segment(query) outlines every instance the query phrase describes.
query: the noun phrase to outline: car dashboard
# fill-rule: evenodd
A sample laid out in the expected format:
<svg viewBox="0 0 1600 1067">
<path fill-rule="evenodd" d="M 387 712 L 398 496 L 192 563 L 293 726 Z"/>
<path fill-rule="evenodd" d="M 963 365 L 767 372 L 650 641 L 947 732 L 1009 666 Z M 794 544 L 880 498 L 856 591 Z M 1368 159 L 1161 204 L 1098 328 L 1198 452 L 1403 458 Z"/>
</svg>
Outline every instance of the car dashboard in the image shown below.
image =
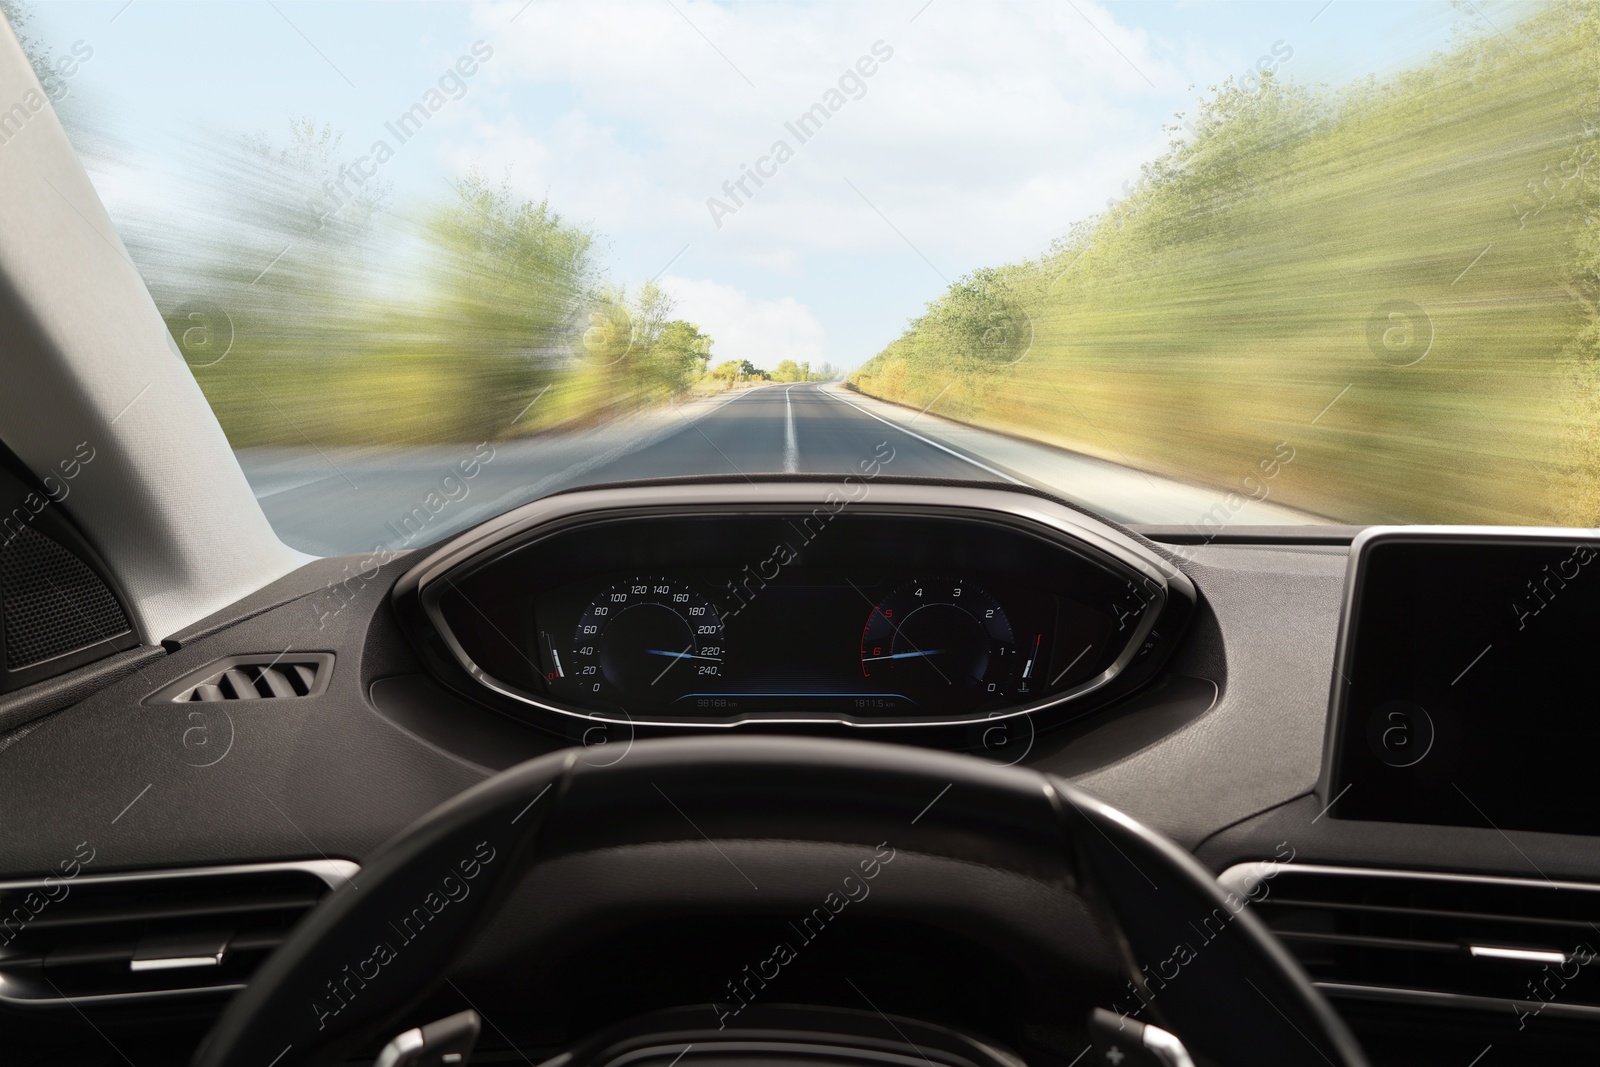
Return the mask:
<svg viewBox="0 0 1600 1067">
<path fill-rule="evenodd" d="M 1170 836 L 1243 894 L 1355 1028 L 1375 1063 L 1469 1063 L 1476 1054 L 1559 1058 L 1593 1042 L 1600 1004 L 1587 967 L 1600 910 L 1600 849 L 1584 774 L 1594 720 L 1587 662 L 1597 614 L 1587 531 L 1377 530 L 1237 531 L 1121 528 L 1034 490 L 879 479 L 849 485 L 797 479 L 647 483 L 557 494 L 509 512 L 431 549 L 319 560 L 162 643 L 128 650 L 0 698 L 0 805 L 26 817 L 0 836 L 0 902 L 11 917 L 0 953 L 0 1014 L 24 1063 L 182 1062 L 219 1007 L 312 904 L 415 818 L 501 769 L 561 749 L 593 763 L 621 761 L 638 738 L 688 734 L 826 735 L 935 747 L 1060 775 Z M 605 1023 L 599 1004 L 630 1005 L 630 946 L 617 943 L 606 965 L 550 959 L 544 984 L 512 989 L 486 960 L 458 986 L 504 1026 L 524 995 L 572 1006 L 571 1028 L 509 1029 L 507 1056 L 554 1050 Z M 216 968 L 131 967 L 168 940 L 223 937 Z M 1078 1051 L 1041 1016 L 1004 1036 L 1030 1060 L 1069 1059 Z M 982 1030 L 1004 1011 L 990 1004 L 949 1003 L 950 1024 Z M 72 896 L 49 904 L 59 923 L 31 922 L 28 901 L 63 883 Z M 931 965 L 907 990 L 966 981 Z"/>
</svg>

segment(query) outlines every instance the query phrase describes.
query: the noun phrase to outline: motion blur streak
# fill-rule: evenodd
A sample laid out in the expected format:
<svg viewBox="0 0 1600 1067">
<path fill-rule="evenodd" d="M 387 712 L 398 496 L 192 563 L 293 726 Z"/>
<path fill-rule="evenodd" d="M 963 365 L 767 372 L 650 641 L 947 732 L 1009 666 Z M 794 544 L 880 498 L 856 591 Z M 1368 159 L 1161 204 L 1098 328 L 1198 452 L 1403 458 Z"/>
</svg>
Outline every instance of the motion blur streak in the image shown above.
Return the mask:
<svg viewBox="0 0 1600 1067">
<path fill-rule="evenodd" d="M 1164 156 L 1146 166 L 1134 193 L 1057 241 L 1043 257 L 964 276 L 852 380 L 864 392 L 920 408 L 948 386 L 937 412 L 1197 481 L 1228 485 L 1250 472 L 1261 441 L 1288 440 L 1298 449 L 1292 504 L 1344 521 L 1551 523 L 1590 526 L 1600 522 L 1600 332 L 1597 328 L 1600 190 L 1599 10 L 1560 3 L 1499 34 L 1476 22 L 1451 52 L 1387 81 L 1362 83 L 1340 92 L 1308 90 L 1265 73 L 1256 92 L 1223 82 Z"/>
</svg>

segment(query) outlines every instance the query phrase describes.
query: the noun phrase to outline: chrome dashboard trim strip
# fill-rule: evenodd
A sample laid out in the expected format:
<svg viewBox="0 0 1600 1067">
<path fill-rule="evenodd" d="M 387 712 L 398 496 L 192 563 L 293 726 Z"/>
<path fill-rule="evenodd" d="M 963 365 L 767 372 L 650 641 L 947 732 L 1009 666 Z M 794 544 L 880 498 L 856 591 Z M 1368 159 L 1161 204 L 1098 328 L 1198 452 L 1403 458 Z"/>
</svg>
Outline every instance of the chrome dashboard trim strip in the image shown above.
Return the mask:
<svg viewBox="0 0 1600 1067">
<path fill-rule="evenodd" d="M 1502 946 L 1473 944 L 1468 947 L 1472 958 L 1484 958 L 1550 964 L 1560 966 L 1568 962 L 1569 954 L 1562 951 L 1528 949 Z"/>
<path fill-rule="evenodd" d="M 0 892 L 22 889 L 39 888 L 63 882 L 70 884 L 102 884 L 285 871 L 296 871 L 315 875 L 334 891 L 352 879 L 361 867 L 352 861 L 323 858 L 315 860 L 270 862 L 185 868 L 168 868 L 101 873 L 81 873 L 70 879 L 54 876 L 0 881 Z"/>
<path fill-rule="evenodd" d="M 1482 875 L 1314 864 L 1278 861 L 1247 861 L 1231 865 L 1216 877 L 1224 888 L 1240 891 L 1264 875 L 1264 869 L 1270 869 L 1279 874 L 1287 872 L 1325 875 L 1422 880 L 1452 883 L 1471 883 L 1520 887 L 1600 892 L 1600 884 L 1512 876 Z"/>
</svg>

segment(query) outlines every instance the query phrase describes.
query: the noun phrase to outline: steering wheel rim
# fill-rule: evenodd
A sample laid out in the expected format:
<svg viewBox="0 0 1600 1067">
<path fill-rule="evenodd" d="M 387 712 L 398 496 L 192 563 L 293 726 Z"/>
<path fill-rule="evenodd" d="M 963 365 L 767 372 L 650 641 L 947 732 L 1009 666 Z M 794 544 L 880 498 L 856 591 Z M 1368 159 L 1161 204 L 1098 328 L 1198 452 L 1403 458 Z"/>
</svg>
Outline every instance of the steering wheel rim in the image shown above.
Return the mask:
<svg viewBox="0 0 1600 1067">
<path fill-rule="evenodd" d="M 354 880 L 315 907 L 230 1004 L 196 1052 L 194 1067 L 247 1067 L 324 1062 L 379 1034 L 438 985 L 528 872 L 567 857 L 658 842 L 751 840 L 844 843 L 942 857 L 1059 884 L 1084 898 L 1114 942 L 1128 987 L 1117 1011 L 1174 1032 L 1198 1060 L 1229 1065 L 1325 1064 L 1366 1067 L 1358 1043 L 1289 953 L 1254 915 L 1181 847 L 1061 779 L 965 756 L 873 741 L 762 737 L 718 737 L 641 741 L 606 767 L 585 762 L 590 750 L 568 749 L 507 769 L 441 805 L 379 848 Z M 719 814 L 715 840 L 686 815 L 714 806 Z"/>
</svg>

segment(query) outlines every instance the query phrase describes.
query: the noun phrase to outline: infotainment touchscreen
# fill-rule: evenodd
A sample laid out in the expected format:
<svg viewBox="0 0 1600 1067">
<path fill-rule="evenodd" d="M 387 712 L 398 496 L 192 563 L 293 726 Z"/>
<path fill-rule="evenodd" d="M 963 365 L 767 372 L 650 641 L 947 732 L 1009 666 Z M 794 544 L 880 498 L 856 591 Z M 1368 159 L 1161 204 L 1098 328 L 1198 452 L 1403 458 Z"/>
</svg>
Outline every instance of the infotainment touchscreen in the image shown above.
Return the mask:
<svg viewBox="0 0 1600 1067">
<path fill-rule="evenodd" d="M 1334 682 L 1327 797 L 1336 797 L 1332 817 L 1592 834 L 1600 828 L 1600 541 L 1560 540 L 1560 533 L 1533 530 L 1521 534 L 1386 530 L 1366 532 L 1356 543 Z"/>
</svg>

